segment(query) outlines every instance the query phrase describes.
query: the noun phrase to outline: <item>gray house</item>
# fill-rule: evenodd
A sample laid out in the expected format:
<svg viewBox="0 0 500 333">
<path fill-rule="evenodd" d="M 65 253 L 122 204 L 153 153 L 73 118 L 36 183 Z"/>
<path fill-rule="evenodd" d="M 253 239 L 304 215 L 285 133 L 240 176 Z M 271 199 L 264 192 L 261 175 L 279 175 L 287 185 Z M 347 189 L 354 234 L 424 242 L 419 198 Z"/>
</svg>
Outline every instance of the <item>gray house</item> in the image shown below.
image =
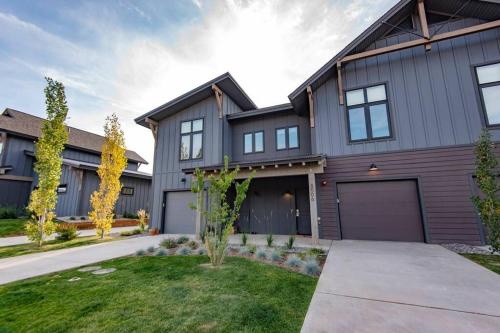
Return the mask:
<svg viewBox="0 0 500 333">
<path fill-rule="evenodd" d="M 136 123 L 151 128 L 156 139 L 153 179 L 152 225 L 167 233 L 195 233 L 200 227 L 187 203 L 194 200 L 189 191 L 192 171 L 197 167 L 214 173 L 222 163 L 224 155 L 229 155 L 232 166 L 240 165 L 243 177 L 255 169 L 256 174 L 237 224 L 239 232 L 310 235 L 314 238 L 386 240 L 438 243 L 449 242 L 481 244 L 485 242 L 484 231 L 469 197 L 478 191 L 474 181 L 474 144 L 483 128 L 489 129 L 495 141 L 500 139 L 500 5 L 492 1 L 440 0 L 402 0 L 290 94 L 288 104 L 258 109 L 229 73 L 225 74 L 137 118 Z"/>
<path fill-rule="evenodd" d="M 31 190 L 37 183 L 33 169 L 34 157 L 34 142 L 39 136 L 43 119 L 26 113 L 6 108 L 0 115 L 0 206 L 26 207 Z M 90 194 L 97 189 L 99 181 L 96 171 L 100 161 L 101 148 L 105 137 L 74 128 L 68 127 L 69 134 L 68 141 L 63 152 L 63 164 L 61 180 L 58 189 L 58 202 L 56 208 L 56 216 L 86 216 L 90 210 Z M 117 214 L 134 213 L 141 208 L 149 210 L 149 202 L 151 187 L 151 175 L 137 170 L 140 164 L 147 163 L 141 156 L 129 149 L 126 153 L 128 161 L 127 169 L 123 173 L 121 180 L 123 186 L 121 194 L 118 200 L 116 210 Z"/>
</svg>

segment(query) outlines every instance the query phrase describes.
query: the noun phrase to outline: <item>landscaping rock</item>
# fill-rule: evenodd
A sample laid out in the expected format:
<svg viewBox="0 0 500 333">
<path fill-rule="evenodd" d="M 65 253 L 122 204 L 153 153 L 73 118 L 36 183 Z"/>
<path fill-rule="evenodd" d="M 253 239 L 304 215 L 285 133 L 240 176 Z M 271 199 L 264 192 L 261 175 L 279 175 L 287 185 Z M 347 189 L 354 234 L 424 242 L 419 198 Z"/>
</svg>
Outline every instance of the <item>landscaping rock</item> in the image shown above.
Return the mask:
<svg viewBox="0 0 500 333">
<path fill-rule="evenodd" d="M 86 267 L 83 267 L 77 270 L 80 272 L 88 272 L 95 271 L 101 269 L 101 266 L 90 266 Z"/>
<path fill-rule="evenodd" d="M 472 254 L 491 254 L 491 252 L 484 248 L 481 248 L 474 246 L 464 244 L 456 243 L 452 243 L 450 244 L 441 244 L 441 245 L 449 250 L 457 253 Z"/>
<path fill-rule="evenodd" d="M 117 268 L 109 268 L 105 269 L 101 269 L 93 271 L 92 274 L 98 275 L 102 275 L 111 273 L 117 270 L 115 269 Z"/>
<path fill-rule="evenodd" d="M 77 281 L 81 279 L 80 277 L 74 277 L 68 280 L 69 282 L 73 282 Z"/>
</svg>

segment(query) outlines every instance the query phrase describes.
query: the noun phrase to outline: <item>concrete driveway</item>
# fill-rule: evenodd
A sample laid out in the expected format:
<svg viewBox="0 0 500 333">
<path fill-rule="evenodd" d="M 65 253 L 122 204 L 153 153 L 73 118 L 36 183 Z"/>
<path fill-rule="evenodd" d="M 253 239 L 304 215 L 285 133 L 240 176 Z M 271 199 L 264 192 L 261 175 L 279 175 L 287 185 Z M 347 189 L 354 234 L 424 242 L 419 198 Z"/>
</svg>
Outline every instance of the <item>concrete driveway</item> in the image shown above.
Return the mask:
<svg viewBox="0 0 500 333">
<path fill-rule="evenodd" d="M 500 276 L 438 245 L 415 243 L 355 241 L 346 240 L 333 243 L 302 328 L 302 332 L 406 332 L 445 333 L 500 332 Z"/>
</svg>

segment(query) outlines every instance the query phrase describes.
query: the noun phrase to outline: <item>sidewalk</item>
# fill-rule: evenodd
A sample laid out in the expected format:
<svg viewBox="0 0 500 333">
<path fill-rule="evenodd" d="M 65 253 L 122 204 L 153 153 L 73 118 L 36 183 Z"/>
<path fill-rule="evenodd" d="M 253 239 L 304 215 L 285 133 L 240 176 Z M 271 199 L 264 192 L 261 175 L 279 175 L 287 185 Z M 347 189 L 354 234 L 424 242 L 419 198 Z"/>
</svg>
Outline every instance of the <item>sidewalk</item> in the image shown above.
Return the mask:
<svg viewBox="0 0 500 333">
<path fill-rule="evenodd" d="M 157 236 L 147 236 L 115 241 L 92 245 L 52 251 L 8 258 L 0 259 L 0 285 L 15 281 L 55 272 L 65 270 L 116 258 L 133 254 L 140 249 L 145 249 L 150 246 L 158 246 L 160 242 L 166 235 L 159 235 Z"/>
<path fill-rule="evenodd" d="M 10 246 L 23 244 L 30 243 L 29 239 L 25 236 L 16 236 L 12 237 L 0 237 L 0 247 Z M 139 228 L 136 226 L 130 226 L 128 227 L 119 227 L 111 229 L 111 234 L 118 234 L 124 231 L 133 230 Z M 95 235 L 95 229 L 90 229 L 86 230 L 78 230 L 78 237 L 82 237 L 91 236 Z M 50 236 L 45 240 L 51 240 L 55 239 L 56 234 L 54 234 Z"/>
</svg>

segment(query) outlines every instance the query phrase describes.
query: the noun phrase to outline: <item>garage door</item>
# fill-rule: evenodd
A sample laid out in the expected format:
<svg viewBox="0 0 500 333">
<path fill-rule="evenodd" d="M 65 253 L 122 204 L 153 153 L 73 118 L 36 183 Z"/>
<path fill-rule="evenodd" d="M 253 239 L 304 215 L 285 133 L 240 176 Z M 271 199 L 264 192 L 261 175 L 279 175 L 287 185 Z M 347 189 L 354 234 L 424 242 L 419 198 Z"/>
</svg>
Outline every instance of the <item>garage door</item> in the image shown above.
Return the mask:
<svg viewBox="0 0 500 333">
<path fill-rule="evenodd" d="M 195 234 L 195 211 L 189 207 L 189 203 L 194 202 L 195 198 L 194 194 L 188 191 L 183 192 L 170 192 L 166 193 L 164 232 L 174 234 Z"/>
<path fill-rule="evenodd" d="M 338 193 L 341 231 L 343 239 L 376 240 L 423 242 L 424 240 L 421 216 L 416 182 L 411 180 L 399 181 L 364 182 L 350 183 L 338 183 Z"/>
</svg>

